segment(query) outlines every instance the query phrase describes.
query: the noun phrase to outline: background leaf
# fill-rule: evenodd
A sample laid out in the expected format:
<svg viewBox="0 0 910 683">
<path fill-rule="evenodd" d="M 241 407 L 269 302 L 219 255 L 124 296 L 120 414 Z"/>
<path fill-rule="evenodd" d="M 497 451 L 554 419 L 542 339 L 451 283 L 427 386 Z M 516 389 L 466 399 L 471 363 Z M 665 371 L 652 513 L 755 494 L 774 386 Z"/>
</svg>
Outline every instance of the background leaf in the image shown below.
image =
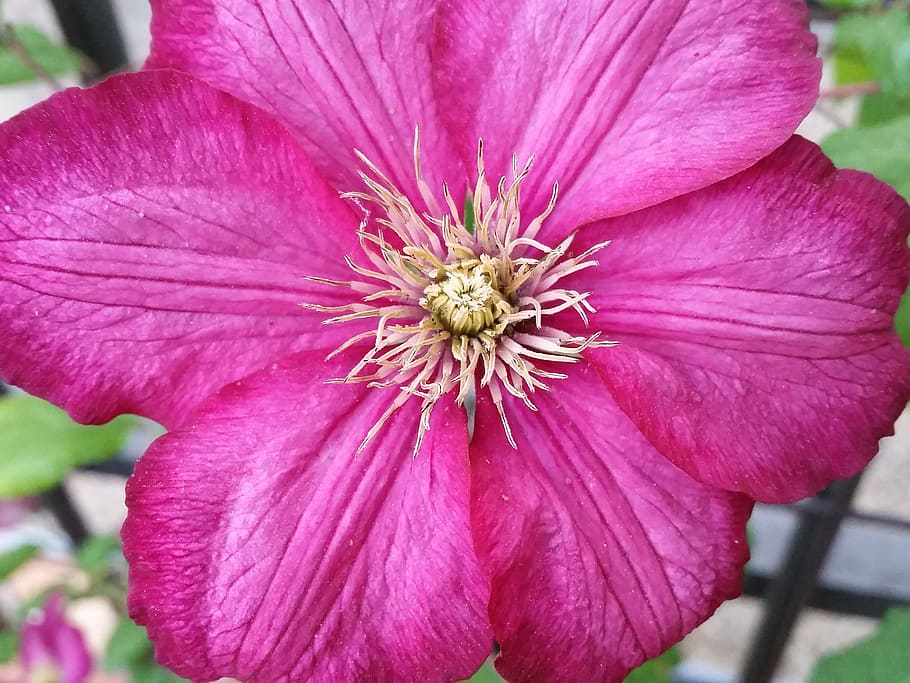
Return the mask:
<svg viewBox="0 0 910 683">
<path fill-rule="evenodd" d="M 878 631 L 873 637 L 859 644 L 837 653 L 822 658 L 816 666 L 810 678 L 810 683 L 910 683 L 910 646 L 907 639 L 910 632 L 910 608 L 891 608 L 883 618 Z"/>
<path fill-rule="evenodd" d="M 5 579 L 31 558 L 38 552 L 38 547 L 31 545 L 25 545 L 0 555 L 0 581 Z"/>
<path fill-rule="evenodd" d="M 112 555 L 121 551 L 120 541 L 117 537 L 106 535 L 90 536 L 80 547 L 76 554 L 76 561 L 79 567 L 87 572 L 92 573 L 105 568 L 109 565 Z"/>
<path fill-rule="evenodd" d="M 54 75 L 76 72 L 82 63 L 79 54 L 65 46 L 54 42 L 35 27 L 27 25 L 12 26 L 13 36 L 17 44 L 36 62 L 47 72 Z M 0 42 L 0 85 L 4 85 L 35 80 L 38 76 L 21 58 L 17 53 L 4 42 Z"/>
<path fill-rule="evenodd" d="M 503 683 L 503 679 L 497 674 L 491 660 L 488 660 L 466 683 Z"/>
<path fill-rule="evenodd" d="M 895 316 L 895 327 L 905 346 L 910 348 L 910 287 L 903 296 Z"/>
<path fill-rule="evenodd" d="M 5 631 L 0 631 L 0 663 L 8 663 L 17 654 L 19 647 L 19 641 L 18 634 L 12 631 Z"/>
<path fill-rule="evenodd" d="M 153 647 L 147 636 L 145 628 L 135 624 L 129 617 L 123 617 L 118 624 L 108 644 L 103 667 L 108 670 L 129 669 L 135 664 L 144 662 L 152 656 Z"/>
<path fill-rule="evenodd" d="M 910 114 L 875 126 L 844 129 L 835 133 L 822 142 L 822 149 L 834 162 L 838 167 L 856 168 L 873 174 L 880 179 L 894 186 L 896 190 L 906 198 L 910 198 L 910 121 Z"/>
<path fill-rule="evenodd" d="M 881 86 L 883 93 L 903 98 L 910 96 L 910 16 L 904 9 L 896 8 L 886 13 L 854 15 L 843 18 L 838 23 L 835 39 L 835 65 L 837 81 L 842 84 L 876 80 Z"/>
<path fill-rule="evenodd" d="M 910 110 L 910 95 L 906 96 L 882 93 L 875 93 L 864 97 L 860 106 L 858 117 L 858 125 L 867 126 L 882 123 L 907 114 Z"/>
<path fill-rule="evenodd" d="M 73 422 L 64 411 L 44 401 L 28 395 L 11 395 L 0 398 L 0 497 L 18 497 L 38 493 L 54 487 L 75 467 L 108 459 L 117 453 L 123 446 L 134 421 L 130 416 L 121 416 L 103 426 L 84 426 Z"/>
<path fill-rule="evenodd" d="M 136 624 L 127 617 L 122 617 L 108 644 L 104 660 L 104 668 L 109 671 L 128 670 L 133 681 L 144 683 L 178 683 L 186 680 L 157 665 L 154 661 L 153 646 L 147 636 L 146 629 Z"/>
<path fill-rule="evenodd" d="M 676 648 L 671 648 L 659 656 L 646 662 L 636 669 L 632 671 L 625 680 L 625 683 L 669 683 L 673 680 L 672 675 L 672 670 L 680 663 L 681 659 L 679 652 Z"/>
<path fill-rule="evenodd" d="M 840 11 L 847 10 L 858 10 L 870 8 L 873 4 L 874 0 L 821 0 L 821 4 L 832 9 Z"/>
<path fill-rule="evenodd" d="M 631 672 L 624 683 L 672 683 L 672 670 L 681 662 L 681 656 L 676 648 L 672 648 L 655 659 L 650 660 Z M 503 679 L 497 674 L 491 660 L 488 660 L 474 676 L 464 683 L 502 683 Z"/>
</svg>

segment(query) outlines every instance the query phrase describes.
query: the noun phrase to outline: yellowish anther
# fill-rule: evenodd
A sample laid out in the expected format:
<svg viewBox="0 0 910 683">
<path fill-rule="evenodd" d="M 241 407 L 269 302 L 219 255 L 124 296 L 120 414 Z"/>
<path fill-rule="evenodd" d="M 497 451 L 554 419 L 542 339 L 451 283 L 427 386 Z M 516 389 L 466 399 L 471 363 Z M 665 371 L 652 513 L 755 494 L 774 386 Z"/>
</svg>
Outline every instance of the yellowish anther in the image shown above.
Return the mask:
<svg viewBox="0 0 910 683">
<path fill-rule="evenodd" d="M 430 213 L 423 213 L 364 156 L 359 155 L 372 175 L 361 175 L 369 191 L 347 193 L 365 213 L 358 233 L 364 264 L 344 258 L 355 275 L 350 282 L 313 277 L 313 281 L 350 290 L 358 296 L 344 305 L 301 304 L 306 308 L 334 315 L 323 322 L 338 323 L 374 318 L 377 326 L 371 331 L 359 331 L 331 353 L 330 357 L 361 345 L 365 352 L 339 383 L 364 382 L 375 388 L 398 387 L 385 412 L 367 433 L 357 452 L 364 449 L 389 418 L 413 397 L 422 401 L 414 453 L 418 452 L 435 403 L 449 391 L 459 405 L 484 388 L 498 412 L 508 441 L 517 448 L 506 414 L 505 393 L 518 398 L 531 410 L 538 410 L 530 397 L 538 390 L 550 389 L 545 380 L 566 378 L 555 365 L 578 362 L 586 349 L 611 346 L 598 332 L 586 337 L 575 336 L 560 326 L 558 315 L 570 309 L 586 324 L 593 307 L 588 301 L 590 293 L 565 287 L 565 279 L 598 263 L 590 257 L 608 245 L 603 241 L 574 256 L 570 251 L 575 235 L 566 236 L 552 248 L 537 238 L 542 225 L 554 208 L 557 196 L 556 186 L 544 212 L 527 222 L 520 211 L 520 188 L 530 169 L 530 161 L 522 167 L 513 159 L 512 177 L 491 186 L 484 171 L 482 145 L 478 146 L 478 178 L 470 197 L 473 219 L 467 222 L 447 186 L 443 187 L 444 204 L 437 201 L 421 174 L 418 143 L 415 139 L 415 170 L 420 198 Z M 378 206 L 382 214 L 372 220 L 366 205 Z"/>
<path fill-rule="evenodd" d="M 435 282 L 426 287 L 419 304 L 428 311 L 436 322 L 455 336 L 477 337 L 483 333 L 496 337 L 505 329 L 507 320 L 513 309 L 500 291 L 495 269 L 490 262 L 484 263 L 476 258 L 444 267 Z"/>
</svg>

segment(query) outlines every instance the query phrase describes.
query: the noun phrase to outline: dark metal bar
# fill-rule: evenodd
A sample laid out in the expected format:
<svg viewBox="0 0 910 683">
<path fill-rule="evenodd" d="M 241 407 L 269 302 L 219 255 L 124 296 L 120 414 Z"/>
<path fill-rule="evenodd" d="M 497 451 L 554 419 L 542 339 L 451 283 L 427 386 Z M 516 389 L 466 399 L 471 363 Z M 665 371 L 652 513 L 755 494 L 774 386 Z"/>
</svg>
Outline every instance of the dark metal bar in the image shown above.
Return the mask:
<svg viewBox="0 0 910 683">
<path fill-rule="evenodd" d="M 857 521 L 892 528 L 906 530 L 910 530 L 910 519 L 906 519 L 890 517 L 876 513 L 868 513 L 855 510 L 849 510 L 846 515 L 847 521 Z M 819 499 L 811 499 L 793 506 L 798 512 L 806 512 L 812 514 L 827 514 L 831 504 L 830 501 Z"/>
<path fill-rule="evenodd" d="M 820 585 L 816 589 L 805 606 L 839 614 L 879 619 L 892 607 L 910 604 L 910 598 L 906 599 L 892 595 L 836 588 Z M 761 598 L 767 594 L 776 577 L 750 573 L 744 582 L 743 595 Z"/>
<path fill-rule="evenodd" d="M 109 74 L 122 70 L 127 67 L 128 59 L 124 41 L 110 0 L 52 0 L 53 6 L 67 42 L 73 47 L 87 57 L 90 62 L 86 67 L 83 76 L 85 81 L 93 82 Z"/>
<path fill-rule="evenodd" d="M 86 465 L 79 468 L 79 470 L 96 472 L 124 478 L 131 476 L 136 462 L 134 459 L 119 455 L 107 460 Z"/>
<path fill-rule="evenodd" d="M 62 528 L 76 545 L 82 544 L 89 536 L 88 530 L 80 514 L 63 485 L 59 485 L 41 496 L 44 505 L 53 515 Z"/>
<path fill-rule="evenodd" d="M 832 484 L 819 496 L 831 504 L 824 509 L 802 511 L 802 519 L 790 543 L 787 556 L 779 575 L 771 584 L 765 598 L 765 614 L 743 670 L 741 683 L 769 683 L 777 667 L 802 607 L 810 603 L 822 567 L 840 526 L 849 509 L 850 503 L 859 483 L 861 474 L 852 478 Z"/>
</svg>

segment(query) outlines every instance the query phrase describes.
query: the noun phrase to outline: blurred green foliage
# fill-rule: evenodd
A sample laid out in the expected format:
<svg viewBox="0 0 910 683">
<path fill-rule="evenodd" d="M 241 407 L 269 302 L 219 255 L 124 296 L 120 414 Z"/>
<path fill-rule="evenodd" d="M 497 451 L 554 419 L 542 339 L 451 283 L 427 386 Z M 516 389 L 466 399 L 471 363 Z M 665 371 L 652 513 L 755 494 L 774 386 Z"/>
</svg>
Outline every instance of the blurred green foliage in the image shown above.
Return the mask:
<svg viewBox="0 0 910 683">
<path fill-rule="evenodd" d="M 672 670 L 681 662 L 681 657 L 677 648 L 672 648 L 659 656 L 646 662 L 631 672 L 625 680 L 625 683 L 672 683 Z M 467 683 L 502 683 L 503 679 L 496 673 L 492 660 L 488 660 L 484 665 Z"/>
<path fill-rule="evenodd" d="M 53 41 L 35 27 L 27 25 L 6 26 L 0 24 L 0 85 L 7 85 L 35 80 L 41 77 L 40 69 L 53 76 L 76 72 L 80 68 L 81 60 L 79 54 L 65 46 Z"/>
<path fill-rule="evenodd" d="M 845 16 L 839 20 L 836 33 L 834 59 L 838 85 L 862 84 L 878 86 L 862 97 L 856 125 L 836 132 L 822 143 L 823 149 L 839 167 L 857 168 L 869 172 L 892 186 L 910 202 L 910 10 L 910 2 L 897 2 L 887 11 L 880 1 L 850 2 L 846 0 L 829 0 L 824 3 L 836 9 L 864 9 L 869 11 Z M 810 683 L 910 683 L 910 608 L 894 608 L 886 614 L 876 635 L 866 641 L 820 660 L 810 677 Z M 895 318 L 895 326 L 905 345 L 910 347 L 910 288 L 903 297 Z"/>
<path fill-rule="evenodd" d="M 847 128 L 832 134 L 822 144 L 823 151 L 840 167 L 856 168 L 873 174 L 891 185 L 906 198 L 910 198 L 910 111 L 907 115 L 876 125 Z"/>
<path fill-rule="evenodd" d="M 876 634 L 867 640 L 840 652 L 822 658 L 816 666 L 809 679 L 809 683 L 910 683 L 910 608 L 892 608 L 884 617 Z"/>
<path fill-rule="evenodd" d="M 0 396 L 0 497 L 9 498 L 26 496 L 52 489 L 75 467 L 109 459 L 122 448 L 136 420 L 130 416 L 121 416 L 105 425 L 89 426 L 77 424 L 62 410 L 44 401 L 25 394 Z"/>
<path fill-rule="evenodd" d="M 498 675 L 492 662 L 492 660 L 488 660 L 466 683 L 502 683 L 503 679 Z"/>
<path fill-rule="evenodd" d="M 866 11 L 846 15 L 838 21 L 833 54 L 838 85 L 864 84 L 877 86 L 879 92 L 869 92 L 862 97 L 856 125 L 836 132 L 822 143 L 822 148 L 839 167 L 856 168 L 871 173 L 892 186 L 910 202 L 910 10 L 910 3 L 900 2 L 886 9 L 880 1 L 850 2 L 846 0 L 832 0 L 824 3 L 836 9 L 858 9 Z M 895 326 L 905 345 L 910 347 L 910 288 L 903 297 L 895 317 Z"/>
<path fill-rule="evenodd" d="M 681 656 L 677 648 L 671 648 L 659 656 L 646 662 L 636 669 L 632 671 L 626 679 L 624 683 L 670 683 L 672 680 L 672 671 L 681 662 Z"/>
<path fill-rule="evenodd" d="M 19 646 L 19 641 L 18 634 L 11 631 L 0 630 L 0 663 L 7 663 L 14 657 L 18 650 Z"/>
<path fill-rule="evenodd" d="M 854 14 L 842 18 L 838 23 L 835 40 L 835 64 L 837 80 L 843 84 L 874 80 L 878 82 L 883 93 L 910 94 L 910 17 L 905 9 L 895 8 L 887 12 Z"/>
<path fill-rule="evenodd" d="M 821 0 L 821 4 L 835 10 L 853 10 L 866 9 L 874 6 L 876 0 Z"/>
<path fill-rule="evenodd" d="M 30 559 L 38 552 L 38 548 L 32 545 L 23 545 L 0 555 L 0 581 L 4 580 Z"/>
</svg>

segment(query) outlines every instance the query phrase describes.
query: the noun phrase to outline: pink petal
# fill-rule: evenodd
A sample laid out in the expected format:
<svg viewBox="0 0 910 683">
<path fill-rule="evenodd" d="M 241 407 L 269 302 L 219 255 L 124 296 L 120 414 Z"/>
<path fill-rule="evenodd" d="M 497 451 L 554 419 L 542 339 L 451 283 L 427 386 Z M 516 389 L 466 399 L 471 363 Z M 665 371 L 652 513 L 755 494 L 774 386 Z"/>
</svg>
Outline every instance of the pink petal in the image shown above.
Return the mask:
<svg viewBox="0 0 910 683">
<path fill-rule="evenodd" d="M 438 189 L 445 178 L 460 189 L 464 173 L 443 129 L 432 92 L 430 70 L 430 41 L 434 27 L 436 0 L 348 2 L 337 0 L 153 0 L 152 51 L 147 66 L 176 68 L 196 75 L 274 114 L 292 130 L 321 173 L 342 191 L 363 189 L 355 171 L 363 167 L 352 152 L 361 150 L 416 201 L 412 149 L 415 127 L 420 125 L 423 166 L 433 188 Z"/>
<path fill-rule="evenodd" d="M 774 0 L 750 3 L 736 0 L 571 1 L 518 0 L 514 2 L 442 0 L 434 72 L 440 108 L 458 149 L 467 163 L 474 159 L 478 138 L 483 138 L 491 177 L 504 173 L 514 152 L 521 162 L 535 154 L 535 165 L 524 189 L 529 211 L 542 209 L 556 180 L 562 197 L 548 227 L 563 234 L 585 221 L 635 210 L 707 185 L 747 167 L 783 143 L 814 104 L 820 72 L 804 0 Z"/>
<path fill-rule="evenodd" d="M 319 317 L 298 307 L 299 301 L 325 300 L 325 291 L 301 279 L 306 274 L 345 277 L 341 254 L 353 244 L 357 218 L 320 179 L 285 130 L 257 110 L 192 78 L 172 72 L 150 72 L 117 77 L 89 90 L 67 90 L 0 126 L 0 338 L 0 371 L 6 380 L 64 406 L 81 421 L 104 421 L 119 412 L 138 412 L 173 426 L 199 401 L 223 385 L 299 348 L 335 345 L 338 330 L 318 326 Z"/>
<path fill-rule="evenodd" d="M 361 440 L 397 391 L 322 384 L 323 379 L 345 373 L 353 361 L 324 365 L 321 354 L 303 354 L 226 388 L 202 408 L 189 427 L 160 439 L 141 460 L 126 493 L 130 512 L 123 529 L 125 551 L 131 567 L 130 613 L 140 623 L 147 625 L 161 662 L 195 681 L 227 675 L 250 681 L 435 681 L 468 678 L 491 651 L 492 636 L 485 612 L 489 588 L 474 559 L 468 516 L 469 479 L 464 414 L 448 402 L 438 404 L 419 456 L 411 457 L 421 402 L 414 400 L 398 412 L 363 453 L 354 455 Z"/>
<path fill-rule="evenodd" d="M 508 411 L 519 449 L 509 448 L 495 410 L 483 399 L 478 406 L 477 429 L 471 445 L 474 500 L 472 519 L 478 556 L 492 577 L 490 615 L 502 652 L 496 667 L 510 681 L 619 681 L 638 664 L 663 651 L 708 617 L 723 600 L 737 596 L 741 589 L 741 570 L 749 554 L 744 530 L 752 505 L 746 497 L 703 486 L 666 461 L 619 410 L 594 370 L 587 365 L 571 368 L 569 379 L 553 382 L 552 391 L 534 396 L 539 412 L 534 414 L 513 397 L 507 397 Z"/>
<path fill-rule="evenodd" d="M 53 593 L 47 600 L 38 619 L 26 623 L 21 633 L 21 652 L 24 665 L 29 672 L 48 667 L 55 669 L 61 674 L 61 683 L 84 683 L 92 669 L 92 660 L 80 631 L 69 624 L 64 617 L 62 596 L 58 593 Z"/>
<path fill-rule="evenodd" d="M 602 266 L 580 275 L 571 286 L 594 293 L 592 327 L 621 342 L 619 346 L 600 351 L 592 358 L 618 403 L 660 451 L 698 480 L 767 501 L 780 502 L 808 496 L 833 480 L 857 473 L 876 452 L 878 439 L 887 434 L 910 396 L 910 355 L 893 332 L 893 315 L 910 273 L 910 252 L 905 248 L 910 218 L 907 204 L 888 187 L 868 175 L 853 171 L 836 171 L 813 143 L 796 138 L 753 168 L 721 184 L 639 213 L 592 226 L 581 231 L 576 249 L 595 241 L 614 240 L 599 256 Z"/>
</svg>

